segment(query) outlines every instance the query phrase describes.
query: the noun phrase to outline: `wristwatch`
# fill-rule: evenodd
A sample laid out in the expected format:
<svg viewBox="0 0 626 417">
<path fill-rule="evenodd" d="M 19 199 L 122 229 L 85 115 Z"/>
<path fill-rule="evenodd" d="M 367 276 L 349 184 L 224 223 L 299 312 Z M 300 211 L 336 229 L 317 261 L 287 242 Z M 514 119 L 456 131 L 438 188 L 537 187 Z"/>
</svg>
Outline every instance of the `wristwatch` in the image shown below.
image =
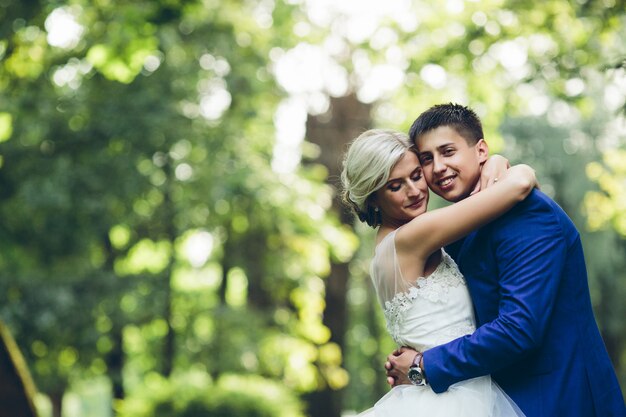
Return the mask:
<svg viewBox="0 0 626 417">
<path fill-rule="evenodd" d="M 418 386 L 423 386 L 427 385 L 425 373 L 420 366 L 420 362 L 423 356 L 422 353 L 418 352 L 409 370 L 407 375 L 412 384 Z"/>
</svg>

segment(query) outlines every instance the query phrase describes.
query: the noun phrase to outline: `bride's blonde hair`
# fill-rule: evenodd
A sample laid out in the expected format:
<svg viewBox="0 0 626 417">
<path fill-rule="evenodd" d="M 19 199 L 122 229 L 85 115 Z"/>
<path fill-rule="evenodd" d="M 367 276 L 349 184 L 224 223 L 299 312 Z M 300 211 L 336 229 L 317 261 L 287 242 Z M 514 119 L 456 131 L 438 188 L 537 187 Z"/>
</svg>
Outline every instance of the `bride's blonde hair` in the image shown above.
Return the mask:
<svg viewBox="0 0 626 417">
<path fill-rule="evenodd" d="M 342 197 L 344 202 L 356 213 L 359 219 L 374 228 L 380 225 L 382 220 L 380 211 L 372 205 L 371 196 L 386 184 L 392 169 L 405 153 L 409 150 L 418 153 L 406 134 L 392 130 L 372 129 L 363 133 L 351 142 L 344 157 L 341 178 L 343 189 Z"/>
</svg>

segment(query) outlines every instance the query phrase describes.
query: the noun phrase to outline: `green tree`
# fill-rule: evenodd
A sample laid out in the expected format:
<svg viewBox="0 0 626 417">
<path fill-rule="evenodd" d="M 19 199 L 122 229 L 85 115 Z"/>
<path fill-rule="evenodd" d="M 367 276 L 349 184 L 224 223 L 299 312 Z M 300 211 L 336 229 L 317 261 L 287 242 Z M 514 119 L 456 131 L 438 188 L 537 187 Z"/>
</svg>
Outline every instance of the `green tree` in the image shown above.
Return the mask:
<svg viewBox="0 0 626 417">
<path fill-rule="evenodd" d="M 329 339 L 331 335 L 322 323 L 324 278 L 330 256 L 347 258 L 352 249 L 351 234 L 324 213 L 331 200 L 329 187 L 323 185 L 324 171 L 313 165 L 297 173 L 278 176 L 271 169 L 274 109 L 280 99 L 267 67 L 267 55 L 289 29 L 291 5 L 193 2 L 132 2 L 55 4 L 33 2 L 32 8 L 1 9 L 14 28 L 4 36 L 1 80 L 5 85 L 1 118 L 3 204 L 0 209 L 6 216 L 2 266 L 3 316 L 7 318 L 31 362 L 38 386 L 52 398 L 54 415 L 60 415 L 63 394 L 76 380 L 106 373 L 111 381 L 116 410 L 154 371 L 166 376 L 191 367 L 202 367 L 216 379 L 227 372 L 255 372 L 283 382 L 296 393 L 315 391 L 322 379 L 345 380 L 339 365 L 340 351 Z M 55 38 L 55 20 L 77 30 L 72 39 Z M 193 248 L 198 236 L 215 247 Z M 267 17 L 275 23 L 268 31 Z"/>
</svg>

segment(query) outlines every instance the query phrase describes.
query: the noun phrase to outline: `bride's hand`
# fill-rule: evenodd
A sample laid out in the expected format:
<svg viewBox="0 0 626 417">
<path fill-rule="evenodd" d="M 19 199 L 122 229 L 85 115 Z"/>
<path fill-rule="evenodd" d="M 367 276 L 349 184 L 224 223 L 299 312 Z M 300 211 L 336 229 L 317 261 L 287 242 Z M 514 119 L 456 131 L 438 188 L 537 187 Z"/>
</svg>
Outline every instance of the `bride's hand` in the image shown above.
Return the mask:
<svg viewBox="0 0 626 417">
<path fill-rule="evenodd" d="M 415 350 L 407 347 L 403 347 L 396 350 L 388 356 L 385 366 L 387 373 L 387 381 L 391 386 L 395 386 L 405 384 L 411 384 L 411 383 L 407 376 L 410 366 L 411 366 L 416 354 Z"/>
<path fill-rule="evenodd" d="M 485 162 L 481 168 L 480 178 L 474 189 L 470 195 L 474 194 L 492 185 L 499 180 L 498 178 L 502 177 L 510 166 L 509 160 L 501 155 L 492 155 Z"/>
</svg>

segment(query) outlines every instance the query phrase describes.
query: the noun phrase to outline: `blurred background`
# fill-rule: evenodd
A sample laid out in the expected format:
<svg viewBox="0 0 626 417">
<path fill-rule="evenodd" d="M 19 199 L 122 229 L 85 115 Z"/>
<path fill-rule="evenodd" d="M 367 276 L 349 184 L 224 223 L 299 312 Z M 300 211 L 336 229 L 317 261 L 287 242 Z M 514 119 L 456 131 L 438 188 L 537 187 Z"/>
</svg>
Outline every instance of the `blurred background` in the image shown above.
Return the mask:
<svg viewBox="0 0 626 417">
<path fill-rule="evenodd" d="M 0 0 L 0 318 L 12 335 L 36 386 L 34 405 L 40 417 L 242 416 L 346 417 L 371 406 L 387 389 L 382 364 L 393 347 L 368 277 L 373 231 L 358 225 L 337 198 L 342 155 L 348 141 L 372 126 L 407 130 L 417 114 L 434 104 L 453 101 L 471 106 L 481 116 L 491 150 L 535 167 L 544 191 L 557 200 L 575 222 L 582 235 L 596 317 L 622 385 L 626 389 L 626 2 L 622 0 L 527 1 L 413 0 Z"/>
</svg>

